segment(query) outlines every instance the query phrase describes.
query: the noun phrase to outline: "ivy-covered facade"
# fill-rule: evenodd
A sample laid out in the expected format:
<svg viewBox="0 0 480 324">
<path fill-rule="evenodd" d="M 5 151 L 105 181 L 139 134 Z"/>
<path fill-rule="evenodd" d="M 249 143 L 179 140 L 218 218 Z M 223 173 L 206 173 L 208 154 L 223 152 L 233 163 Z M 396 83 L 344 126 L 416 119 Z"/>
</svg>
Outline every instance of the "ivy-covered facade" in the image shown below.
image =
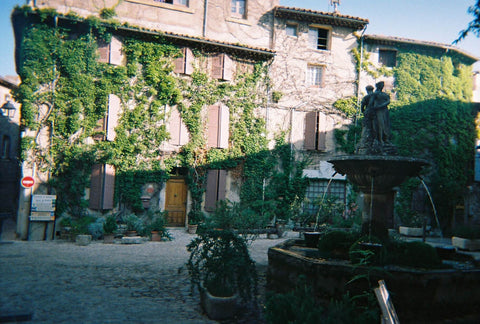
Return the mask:
<svg viewBox="0 0 480 324">
<path fill-rule="evenodd" d="M 22 128 L 21 151 L 23 175 L 33 175 L 38 181 L 33 190 L 21 190 L 16 232 L 24 239 L 52 231 L 50 224 L 28 222 L 30 194 L 53 194 L 57 196 L 57 217 L 68 215 L 78 219 L 88 214 L 100 215 L 125 211 L 139 213 L 156 209 L 168 211 L 168 225 L 184 226 L 188 223 L 197 223 L 214 211 L 219 201 L 226 200 L 240 204 L 244 216 L 262 220 L 255 226 L 264 226 L 278 218 L 286 220 L 299 215 L 307 197 L 313 200 L 327 189 L 346 202 L 347 188 L 345 177 L 335 175 L 327 160 L 337 154 L 342 154 L 355 144 L 355 136 L 349 137 L 340 129 L 346 129 L 356 112 L 355 102 L 366 79 L 364 72 L 358 73 L 359 61 L 355 52 L 361 41 L 354 35 L 368 24 L 367 19 L 295 8 L 279 7 L 277 1 L 247 1 L 248 11 L 241 13 L 233 11 L 229 1 L 211 1 L 206 9 L 201 2 L 167 3 L 150 0 L 107 1 L 101 9 L 92 1 L 74 1 L 68 7 L 60 0 L 49 0 L 37 6 L 17 8 L 11 17 L 15 28 L 17 71 L 23 82 L 15 93 L 16 100 L 22 104 Z M 444 73 L 461 80 L 467 79 L 469 68 L 462 70 L 460 78 L 454 70 L 439 68 Z M 461 98 L 467 101 L 469 82 L 462 84 Z M 393 72 L 380 68 L 379 79 L 386 80 Z M 326 188 L 333 175 L 335 180 Z M 318 208 L 309 204 L 305 209 Z"/>
</svg>

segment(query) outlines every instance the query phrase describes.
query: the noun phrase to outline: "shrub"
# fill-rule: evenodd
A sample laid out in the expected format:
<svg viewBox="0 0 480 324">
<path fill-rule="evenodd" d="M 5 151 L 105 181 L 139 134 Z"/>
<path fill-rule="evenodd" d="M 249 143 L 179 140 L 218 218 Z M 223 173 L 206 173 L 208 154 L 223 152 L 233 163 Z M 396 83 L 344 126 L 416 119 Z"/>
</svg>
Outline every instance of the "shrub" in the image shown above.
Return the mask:
<svg viewBox="0 0 480 324">
<path fill-rule="evenodd" d="M 348 258 L 348 252 L 351 245 L 357 240 L 358 240 L 359 234 L 354 232 L 337 231 L 333 231 L 327 233 L 321 237 L 318 244 L 318 248 L 321 256 L 326 257 L 340 257 L 346 259 Z"/>
<path fill-rule="evenodd" d="M 478 226 L 457 226 L 453 231 L 453 236 L 459 237 L 467 239 L 480 239 L 480 227 Z"/>
<path fill-rule="evenodd" d="M 388 263 L 412 267 L 425 268 L 429 269 L 440 267 L 442 263 L 434 247 L 426 243 L 417 241 L 413 242 L 395 242 L 390 245 L 388 257 Z"/>
<path fill-rule="evenodd" d="M 104 234 L 112 234 L 116 231 L 117 227 L 116 218 L 114 215 L 108 215 L 106 218 L 104 223 L 103 224 L 103 228 Z"/>
<path fill-rule="evenodd" d="M 352 264 L 359 265 L 379 265 L 384 263 L 387 257 L 387 250 L 385 246 L 379 238 L 372 236 L 363 236 L 353 244 L 351 246 L 349 250 L 349 257 Z"/>
</svg>

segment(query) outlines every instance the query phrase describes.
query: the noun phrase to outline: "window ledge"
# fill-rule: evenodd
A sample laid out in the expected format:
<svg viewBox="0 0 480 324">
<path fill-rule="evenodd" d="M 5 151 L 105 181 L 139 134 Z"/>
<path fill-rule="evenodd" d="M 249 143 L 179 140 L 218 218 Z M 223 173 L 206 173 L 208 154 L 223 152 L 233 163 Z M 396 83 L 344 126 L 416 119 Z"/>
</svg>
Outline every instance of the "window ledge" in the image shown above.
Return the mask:
<svg viewBox="0 0 480 324">
<path fill-rule="evenodd" d="M 185 6 L 172 4 L 156 2 L 154 2 L 151 0 L 125 0 L 128 2 L 137 3 L 149 6 L 162 8 L 177 11 L 192 14 L 196 13 L 195 12 L 195 10 Z"/>
<path fill-rule="evenodd" d="M 242 24 L 243 25 L 252 26 L 252 25 L 248 20 L 240 18 L 232 17 L 228 17 L 230 18 L 226 18 L 226 21 L 234 23 Z"/>
</svg>

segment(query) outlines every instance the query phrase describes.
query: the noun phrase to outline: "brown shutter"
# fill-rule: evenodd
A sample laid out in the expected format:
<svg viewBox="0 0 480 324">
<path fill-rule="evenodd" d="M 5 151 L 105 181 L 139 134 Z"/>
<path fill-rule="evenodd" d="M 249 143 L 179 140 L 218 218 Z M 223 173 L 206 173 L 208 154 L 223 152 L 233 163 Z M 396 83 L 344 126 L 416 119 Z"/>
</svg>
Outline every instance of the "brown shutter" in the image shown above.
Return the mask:
<svg viewBox="0 0 480 324">
<path fill-rule="evenodd" d="M 103 141 L 104 139 L 104 133 L 103 133 L 105 130 L 106 120 L 105 116 L 97 121 L 93 131 L 94 131 L 93 139 L 97 141 Z"/>
<path fill-rule="evenodd" d="M 217 201 L 224 200 L 225 200 L 226 196 L 226 187 L 227 171 L 225 170 L 218 170 L 218 182 L 217 197 Z"/>
<path fill-rule="evenodd" d="M 114 197 L 115 175 L 115 170 L 114 166 L 107 164 L 105 165 L 104 174 L 103 199 L 103 208 L 101 209 L 113 209 L 114 205 Z"/>
<path fill-rule="evenodd" d="M 174 64 L 175 64 L 174 71 L 175 73 L 179 73 L 181 74 L 185 73 L 186 59 L 186 48 L 183 48 L 182 51 L 182 55 L 179 57 L 175 59 Z"/>
<path fill-rule="evenodd" d="M 217 55 L 212 57 L 211 62 L 212 60 L 212 78 L 217 79 L 223 79 L 223 68 L 224 58 L 224 54 L 219 54 Z"/>
<path fill-rule="evenodd" d="M 124 65 L 124 55 L 122 51 L 122 44 L 123 46 L 121 39 L 115 36 L 112 36 L 110 46 L 110 54 L 109 63 L 115 65 L 119 66 L 120 65 Z"/>
<path fill-rule="evenodd" d="M 116 136 L 115 128 L 118 126 L 118 122 L 120 115 L 121 110 L 120 99 L 117 95 L 110 94 L 108 98 L 108 110 L 106 130 L 106 137 L 108 141 L 114 141 Z"/>
<path fill-rule="evenodd" d="M 189 48 L 185 48 L 185 74 L 190 75 L 194 72 L 194 60 L 195 58 L 191 49 Z"/>
<path fill-rule="evenodd" d="M 208 170 L 207 173 L 206 187 L 205 196 L 205 205 L 204 207 L 205 211 L 214 211 L 216 206 L 218 187 L 218 171 L 220 170 Z"/>
<path fill-rule="evenodd" d="M 90 188 L 89 207 L 90 209 L 94 209 L 96 210 L 100 209 L 101 205 L 101 201 L 102 179 L 102 165 L 100 164 L 96 164 L 92 166 L 92 169 L 90 183 Z"/>
<path fill-rule="evenodd" d="M 208 114 L 207 145 L 209 147 L 218 147 L 218 142 L 219 120 L 219 109 L 220 109 L 219 105 L 212 105 L 208 107 Z"/>
<path fill-rule="evenodd" d="M 327 120 L 326 115 L 322 113 L 318 113 L 318 117 L 317 136 L 317 145 L 316 149 L 320 151 L 325 151 L 326 149 L 326 136 Z"/>
<path fill-rule="evenodd" d="M 235 63 L 228 55 L 224 54 L 223 57 L 223 72 L 222 79 L 228 81 L 232 80 L 233 78 Z"/>
<path fill-rule="evenodd" d="M 222 105 L 222 106 L 219 107 L 219 119 L 218 140 L 217 147 L 220 148 L 228 148 L 229 134 L 229 111 L 228 107 Z"/>
<path fill-rule="evenodd" d="M 304 149 L 309 150 L 315 150 L 316 148 L 315 143 L 316 145 L 316 135 L 317 117 L 317 113 L 315 112 L 308 112 L 306 113 L 305 128 Z"/>
<path fill-rule="evenodd" d="M 103 41 L 104 40 L 99 40 L 98 43 L 98 50 L 99 56 L 98 61 L 102 63 L 109 63 L 110 59 L 110 44 Z"/>
</svg>

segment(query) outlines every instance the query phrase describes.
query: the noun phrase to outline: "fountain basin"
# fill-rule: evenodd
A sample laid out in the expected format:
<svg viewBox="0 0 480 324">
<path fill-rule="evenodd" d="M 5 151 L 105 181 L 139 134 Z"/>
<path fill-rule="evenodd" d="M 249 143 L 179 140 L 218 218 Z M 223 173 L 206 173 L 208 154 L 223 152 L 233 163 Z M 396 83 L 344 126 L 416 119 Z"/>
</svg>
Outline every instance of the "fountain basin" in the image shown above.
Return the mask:
<svg viewBox="0 0 480 324">
<path fill-rule="evenodd" d="M 288 240 L 269 249 L 268 254 L 267 289 L 276 292 L 287 292 L 293 290 L 300 275 L 304 275 L 310 284 L 316 299 L 322 303 L 328 303 L 332 298 L 339 299 L 349 290 L 350 296 L 359 295 L 378 286 L 377 280 L 385 280 L 388 289 L 399 318 L 401 322 L 410 323 L 439 323 L 451 321 L 457 322 L 467 318 L 472 322 L 479 322 L 480 316 L 477 310 L 480 297 L 480 269 L 444 269 L 434 270 L 416 269 L 396 266 L 372 267 L 353 266 L 349 261 L 337 260 L 329 260 L 310 257 L 318 250 L 307 248 L 296 240 Z M 371 286 L 366 279 L 349 282 L 356 275 L 365 275 L 369 277 Z"/>
</svg>

